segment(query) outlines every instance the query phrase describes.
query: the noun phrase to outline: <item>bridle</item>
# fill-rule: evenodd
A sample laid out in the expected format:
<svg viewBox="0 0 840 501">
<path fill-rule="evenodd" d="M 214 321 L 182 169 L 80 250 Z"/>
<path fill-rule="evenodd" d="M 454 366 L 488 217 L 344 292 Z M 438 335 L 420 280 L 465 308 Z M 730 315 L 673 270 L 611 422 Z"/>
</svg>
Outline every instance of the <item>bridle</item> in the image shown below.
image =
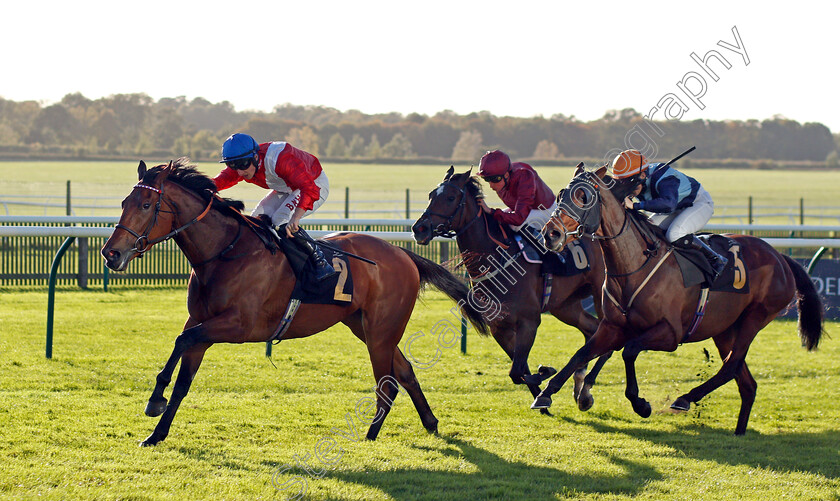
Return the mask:
<svg viewBox="0 0 840 501">
<path fill-rule="evenodd" d="M 603 202 L 598 187 L 600 179 L 593 179 L 594 173 L 585 171 L 583 174 L 573 179 L 566 188 L 561 189 L 558 195 L 558 205 L 551 217 L 551 223 L 562 230 L 564 242 L 570 237 L 582 237 L 587 236 L 594 240 L 612 240 L 622 235 L 627 227 L 629 216 L 624 212 L 625 218 L 619 231 L 614 235 L 596 235 L 597 230 L 600 226 L 601 212 Z M 592 196 L 591 200 L 582 207 L 577 205 L 573 199 L 575 191 L 582 187 Z M 571 232 L 565 225 L 561 217 L 563 213 L 578 224 L 577 228 Z"/>
<path fill-rule="evenodd" d="M 444 181 L 439 185 L 435 191 L 437 191 L 444 187 L 449 186 L 453 187 L 459 191 L 460 195 L 460 199 L 456 208 L 448 215 L 431 211 L 427 208 L 420 217 L 434 216 L 446 220 L 432 229 L 432 236 L 441 236 L 447 238 L 454 238 L 460 235 L 481 217 L 483 211 L 479 210 L 475 218 L 474 218 L 458 230 L 452 229 L 452 223 L 456 216 L 462 211 L 465 206 L 467 196 L 466 189 L 455 184 L 451 181 Z"/>
<path fill-rule="evenodd" d="M 139 258 L 153 246 L 174 237 L 206 216 L 212 206 L 215 194 L 211 197 L 209 202 L 201 214 L 185 224 L 156 239 L 150 240 L 149 235 L 152 230 L 156 225 L 160 213 L 165 213 L 177 215 L 178 211 L 177 206 L 170 200 L 164 196 L 163 188 L 165 179 L 169 171 L 160 182 L 160 188 L 156 188 L 152 186 L 141 183 L 137 183 L 133 188 L 138 188 L 150 190 L 158 194 L 158 198 L 155 204 L 155 211 L 152 220 L 141 234 L 122 224 L 118 223 L 115 228 L 123 230 L 127 232 L 136 238 L 134 246 L 131 250 L 136 251 Z M 162 210 L 162 202 L 164 202 L 173 210 Z M 173 225 L 176 220 L 173 216 Z"/>
</svg>

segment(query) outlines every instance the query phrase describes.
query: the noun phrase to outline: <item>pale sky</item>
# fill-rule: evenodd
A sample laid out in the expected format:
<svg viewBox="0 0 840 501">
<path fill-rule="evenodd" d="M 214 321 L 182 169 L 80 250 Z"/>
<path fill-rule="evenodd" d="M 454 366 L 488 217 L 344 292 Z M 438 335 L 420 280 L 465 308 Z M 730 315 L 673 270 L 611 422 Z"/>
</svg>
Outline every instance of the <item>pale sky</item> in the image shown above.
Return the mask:
<svg viewBox="0 0 840 501">
<path fill-rule="evenodd" d="M 48 104 L 76 91 L 93 100 L 111 94 L 144 92 L 154 98 L 184 96 L 231 102 L 237 110 L 270 110 L 277 104 L 318 105 L 374 113 L 394 111 L 433 114 L 446 108 L 461 114 L 485 110 L 500 116 L 573 115 L 583 120 L 597 119 L 608 109 L 634 108 L 646 115 L 668 92 L 677 95 L 689 109 L 681 119 L 764 119 L 780 114 L 803 123 L 816 120 L 840 132 L 840 110 L 835 93 L 838 88 L 838 4 L 829 1 L 765 2 L 711 1 L 696 2 L 476 1 L 281 1 L 188 2 L 149 0 L 142 2 L 91 1 L 57 2 L 30 0 L 4 5 L 0 33 L 3 66 L 0 97 L 17 101 L 33 99 Z M 708 64 L 720 79 L 716 82 L 691 59 L 691 52 L 702 58 L 715 49 L 732 67 L 713 60 Z M 688 75 L 688 91 L 700 93 L 702 84 L 690 71 L 704 78 L 703 110 L 676 85 Z M 720 40 L 736 48 L 735 26 L 747 57 L 717 44 Z"/>
</svg>

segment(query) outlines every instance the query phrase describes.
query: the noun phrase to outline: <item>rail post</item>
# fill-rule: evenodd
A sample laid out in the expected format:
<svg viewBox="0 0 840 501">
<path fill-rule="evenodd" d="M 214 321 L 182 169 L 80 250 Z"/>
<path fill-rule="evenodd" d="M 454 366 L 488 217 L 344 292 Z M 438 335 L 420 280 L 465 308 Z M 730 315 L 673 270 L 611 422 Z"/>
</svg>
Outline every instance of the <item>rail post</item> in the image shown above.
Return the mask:
<svg viewBox="0 0 840 501">
<path fill-rule="evenodd" d="M 59 265 L 63 256 L 74 241 L 76 237 L 68 237 L 61 245 L 54 258 L 52 263 L 49 277 L 48 296 L 47 326 L 46 333 L 46 358 L 51 360 L 52 356 L 53 327 L 54 317 L 55 291 L 55 284 Z"/>
</svg>

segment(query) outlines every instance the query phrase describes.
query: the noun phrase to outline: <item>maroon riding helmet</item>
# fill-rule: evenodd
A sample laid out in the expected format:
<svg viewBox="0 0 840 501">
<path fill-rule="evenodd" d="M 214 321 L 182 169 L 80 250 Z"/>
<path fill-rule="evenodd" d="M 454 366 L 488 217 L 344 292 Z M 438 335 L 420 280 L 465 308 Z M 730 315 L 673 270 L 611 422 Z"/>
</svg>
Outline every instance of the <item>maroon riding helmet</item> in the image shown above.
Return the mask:
<svg viewBox="0 0 840 501">
<path fill-rule="evenodd" d="M 504 176 L 503 175 L 510 170 L 511 162 L 509 156 L 500 150 L 496 150 L 492 151 L 489 151 L 482 156 L 479 166 L 478 175 L 483 178 Z"/>
</svg>

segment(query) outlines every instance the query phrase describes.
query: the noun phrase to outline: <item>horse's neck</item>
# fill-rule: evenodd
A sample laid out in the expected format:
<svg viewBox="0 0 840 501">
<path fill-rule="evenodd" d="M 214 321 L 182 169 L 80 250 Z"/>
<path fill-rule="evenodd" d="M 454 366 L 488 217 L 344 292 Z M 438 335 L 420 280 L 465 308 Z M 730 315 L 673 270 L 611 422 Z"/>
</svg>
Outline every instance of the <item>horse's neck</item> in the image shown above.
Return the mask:
<svg viewBox="0 0 840 501">
<path fill-rule="evenodd" d="M 234 219 L 226 216 L 217 210 L 211 209 L 201 220 L 187 228 L 174 237 L 176 243 L 193 266 L 203 263 L 217 256 L 237 237 L 240 223 Z M 180 187 L 176 188 L 183 191 L 184 195 L 179 198 L 175 227 L 179 227 L 188 223 L 201 214 L 208 204 L 200 196 Z"/>
<path fill-rule="evenodd" d="M 599 233 L 606 239 L 601 240 L 601 245 L 607 270 L 611 274 L 625 274 L 639 269 L 644 263 L 647 258 L 644 252 L 647 248 L 647 244 L 637 227 L 630 221 L 626 219 L 630 217 L 624 209 L 607 189 L 601 187 L 601 199 L 603 203 Z"/>
<path fill-rule="evenodd" d="M 488 268 L 492 269 L 500 266 L 504 266 L 508 259 L 515 254 L 515 249 L 506 249 L 500 244 L 503 238 L 501 234 L 501 226 L 489 215 L 480 213 L 481 209 L 477 204 L 469 204 L 471 214 L 466 215 L 467 209 L 465 209 L 465 225 L 470 223 L 470 227 L 456 237 L 456 241 L 468 272 L 472 278 L 476 278 L 486 273 Z M 496 262 L 490 261 L 486 256 L 493 256 Z"/>
</svg>

